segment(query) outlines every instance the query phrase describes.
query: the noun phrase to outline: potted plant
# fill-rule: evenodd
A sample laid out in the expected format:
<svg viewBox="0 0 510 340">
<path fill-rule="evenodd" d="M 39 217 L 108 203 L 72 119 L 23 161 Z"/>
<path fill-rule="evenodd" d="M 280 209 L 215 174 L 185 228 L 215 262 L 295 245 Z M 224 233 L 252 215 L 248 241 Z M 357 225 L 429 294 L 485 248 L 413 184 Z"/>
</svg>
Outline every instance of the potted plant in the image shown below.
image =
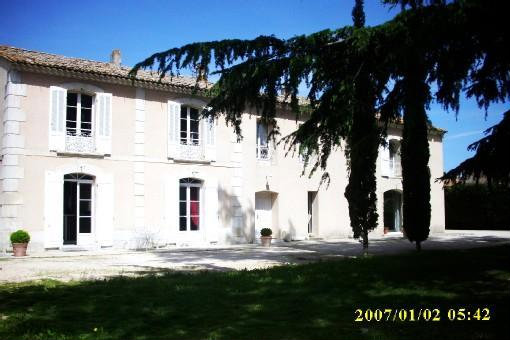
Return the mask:
<svg viewBox="0 0 510 340">
<path fill-rule="evenodd" d="M 26 256 L 26 253 L 29 240 L 30 242 L 30 237 L 29 233 L 23 230 L 18 230 L 12 233 L 11 232 L 10 239 L 12 244 L 14 256 Z"/>
<path fill-rule="evenodd" d="M 271 236 L 272 234 L 272 230 L 269 228 L 262 228 L 260 232 L 261 236 L 261 242 L 264 247 L 270 247 L 272 238 Z"/>
</svg>

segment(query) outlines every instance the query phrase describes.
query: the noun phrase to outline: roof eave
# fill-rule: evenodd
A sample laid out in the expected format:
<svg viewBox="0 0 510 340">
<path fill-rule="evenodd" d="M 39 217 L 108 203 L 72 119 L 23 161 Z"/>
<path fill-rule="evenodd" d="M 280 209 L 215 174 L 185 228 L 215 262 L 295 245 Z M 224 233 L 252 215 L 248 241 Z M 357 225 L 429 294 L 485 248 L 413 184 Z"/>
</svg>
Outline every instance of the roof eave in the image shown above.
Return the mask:
<svg viewBox="0 0 510 340">
<path fill-rule="evenodd" d="M 206 97 L 208 91 L 205 89 L 197 88 L 193 86 L 189 86 L 170 84 L 157 81 L 151 81 L 146 79 L 134 78 L 126 77 L 106 74 L 97 72 L 86 71 L 79 71 L 57 67 L 46 66 L 21 62 L 16 62 L 6 59 L 12 66 L 16 70 L 57 76 L 74 78 L 84 80 L 95 81 L 113 84 L 165 91 L 187 94 L 193 94 Z"/>
</svg>

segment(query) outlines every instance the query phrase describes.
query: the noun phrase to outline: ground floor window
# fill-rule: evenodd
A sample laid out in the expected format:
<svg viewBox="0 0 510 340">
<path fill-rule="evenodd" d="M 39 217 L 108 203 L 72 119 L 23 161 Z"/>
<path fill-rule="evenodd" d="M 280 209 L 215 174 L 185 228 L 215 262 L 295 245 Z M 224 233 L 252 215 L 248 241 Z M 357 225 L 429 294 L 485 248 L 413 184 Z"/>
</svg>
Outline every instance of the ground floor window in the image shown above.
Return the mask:
<svg viewBox="0 0 510 340">
<path fill-rule="evenodd" d="M 63 202 L 63 244 L 72 244 L 76 245 L 80 235 L 92 234 L 93 198 L 93 188 L 94 178 L 89 175 L 78 173 L 64 175 Z"/>
<path fill-rule="evenodd" d="M 179 231 L 198 231 L 200 228 L 200 213 L 201 209 L 200 203 L 202 182 L 199 180 L 191 178 L 180 179 L 179 196 Z"/>
</svg>

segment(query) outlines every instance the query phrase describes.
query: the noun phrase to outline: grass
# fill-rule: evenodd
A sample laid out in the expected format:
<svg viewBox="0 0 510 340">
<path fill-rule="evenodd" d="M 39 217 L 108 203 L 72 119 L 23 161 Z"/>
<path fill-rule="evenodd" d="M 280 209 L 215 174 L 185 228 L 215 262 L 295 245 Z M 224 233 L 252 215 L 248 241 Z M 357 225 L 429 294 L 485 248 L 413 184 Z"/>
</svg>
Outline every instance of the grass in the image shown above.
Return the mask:
<svg viewBox="0 0 510 340">
<path fill-rule="evenodd" d="M 172 273 L 161 276 L 147 276 L 139 278 L 118 278 L 100 281 L 81 281 L 66 283 L 48 280 L 16 284 L 7 284 L 0 287 L 0 339 L 264 339 L 493 339 L 507 337 L 510 332 L 510 246 L 457 251 L 424 251 L 420 254 L 412 254 L 349 259 L 294 266 L 287 266 L 264 270 L 228 272 Z M 366 309 L 403 308 L 440 308 L 441 321 L 391 322 L 354 322 L 356 308 Z M 471 308 L 489 307 L 491 319 L 487 321 L 449 321 L 446 314 L 449 308 Z"/>
</svg>

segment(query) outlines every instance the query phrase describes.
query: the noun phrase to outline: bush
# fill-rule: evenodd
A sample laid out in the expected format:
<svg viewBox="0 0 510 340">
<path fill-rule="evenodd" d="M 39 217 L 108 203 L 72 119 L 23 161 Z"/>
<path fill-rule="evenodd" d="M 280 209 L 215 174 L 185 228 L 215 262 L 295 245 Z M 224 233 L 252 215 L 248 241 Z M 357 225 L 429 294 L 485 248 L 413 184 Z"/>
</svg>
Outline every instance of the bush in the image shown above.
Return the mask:
<svg viewBox="0 0 510 340">
<path fill-rule="evenodd" d="M 457 184 L 453 186 L 445 188 L 445 207 L 446 229 L 471 229 L 494 230 L 510 230 L 510 204 L 510 188 L 502 186 L 494 186 L 491 191 L 486 185 L 466 184 Z"/>
<path fill-rule="evenodd" d="M 11 243 L 27 243 L 30 241 L 30 237 L 29 233 L 23 230 L 18 230 L 12 233 L 11 233 L 10 237 Z"/>
<path fill-rule="evenodd" d="M 261 236 L 266 237 L 268 237 L 272 235 L 272 230 L 269 228 L 262 228 L 260 232 Z"/>
</svg>

